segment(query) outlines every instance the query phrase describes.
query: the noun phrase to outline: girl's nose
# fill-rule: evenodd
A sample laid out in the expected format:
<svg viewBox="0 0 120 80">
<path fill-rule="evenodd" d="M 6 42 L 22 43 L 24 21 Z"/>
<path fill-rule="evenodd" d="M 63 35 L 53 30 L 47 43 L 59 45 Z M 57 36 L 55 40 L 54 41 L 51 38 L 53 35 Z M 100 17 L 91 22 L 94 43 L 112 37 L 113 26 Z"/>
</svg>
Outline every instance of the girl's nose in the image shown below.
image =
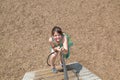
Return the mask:
<svg viewBox="0 0 120 80">
<path fill-rule="evenodd" d="M 59 38 L 59 36 L 56 37 Z"/>
</svg>

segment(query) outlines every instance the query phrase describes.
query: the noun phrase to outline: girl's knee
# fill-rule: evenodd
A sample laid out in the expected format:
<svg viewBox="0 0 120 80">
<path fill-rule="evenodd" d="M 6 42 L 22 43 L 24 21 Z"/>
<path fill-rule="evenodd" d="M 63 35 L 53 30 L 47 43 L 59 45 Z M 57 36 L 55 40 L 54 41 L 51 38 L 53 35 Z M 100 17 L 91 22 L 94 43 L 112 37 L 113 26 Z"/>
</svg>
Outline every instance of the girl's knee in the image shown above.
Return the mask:
<svg viewBox="0 0 120 80">
<path fill-rule="evenodd" d="M 53 53 L 55 54 L 52 54 L 52 58 L 56 58 L 57 57 L 57 53 Z"/>
</svg>

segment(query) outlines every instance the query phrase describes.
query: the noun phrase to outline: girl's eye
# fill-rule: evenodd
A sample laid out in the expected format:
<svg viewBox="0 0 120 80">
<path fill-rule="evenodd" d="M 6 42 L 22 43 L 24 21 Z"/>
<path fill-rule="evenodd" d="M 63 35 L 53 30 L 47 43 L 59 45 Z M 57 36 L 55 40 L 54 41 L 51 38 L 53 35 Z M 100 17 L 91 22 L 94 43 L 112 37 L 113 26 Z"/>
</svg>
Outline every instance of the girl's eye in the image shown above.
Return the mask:
<svg viewBox="0 0 120 80">
<path fill-rule="evenodd" d="M 54 35 L 54 37 L 58 37 L 61 36 L 59 33 L 55 32 Z"/>
<path fill-rule="evenodd" d="M 53 35 L 56 36 L 58 35 Z"/>
<path fill-rule="evenodd" d="M 59 35 L 53 35 L 56 36 L 61 36 Z"/>
</svg>

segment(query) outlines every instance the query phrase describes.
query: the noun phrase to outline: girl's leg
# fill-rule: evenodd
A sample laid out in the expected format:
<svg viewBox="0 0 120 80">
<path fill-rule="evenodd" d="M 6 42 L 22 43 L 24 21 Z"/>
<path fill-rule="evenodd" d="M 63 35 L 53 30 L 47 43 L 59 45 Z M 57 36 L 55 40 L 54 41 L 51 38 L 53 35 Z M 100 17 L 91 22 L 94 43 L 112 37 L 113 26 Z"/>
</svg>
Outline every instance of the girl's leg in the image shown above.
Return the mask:
<svg viewBox="0 0 120 80">
<path fill-rule="evenodd" d="M 60 63 L 61 67 L 63 67 L 62 56 L 60 52 L 59 53 Z"/>
<path fill-rule="evenodd" d="M 54 55 L 53 53 L 50 58 L 51 68 L 55 68 L 55 61 L 58 54 L 55 52 L 54 51 Z"/>
</svg>

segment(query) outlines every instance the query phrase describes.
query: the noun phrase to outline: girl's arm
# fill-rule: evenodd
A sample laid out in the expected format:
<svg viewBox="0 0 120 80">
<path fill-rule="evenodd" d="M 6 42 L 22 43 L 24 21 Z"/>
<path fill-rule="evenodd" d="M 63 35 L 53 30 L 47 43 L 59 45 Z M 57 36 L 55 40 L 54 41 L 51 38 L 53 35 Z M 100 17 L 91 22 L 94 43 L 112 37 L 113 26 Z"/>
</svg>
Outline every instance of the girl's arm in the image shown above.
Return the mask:
<svg viewBox="0 0 120 80">
<path fill-rule="evenodd" d="M 49 38 L 49 42 L 52 48 L 55 52 L 58 51 L 60 51 L 60 47 L 55 47 L 52 41 L 52 38 Z"/>
<path fill-rule="evenodd" d="M 52 42 L 52 38 L 49 38 L 49 42 L 51 47 L 54 48 L 55 47 L 53 43 Z"/>
<path fill-rule="evenodd" d="M 63 46 L 62 51 L 66 53 L 68 53 L 68 41 L 66 36 L 64 36 Z"/>
</svg>

